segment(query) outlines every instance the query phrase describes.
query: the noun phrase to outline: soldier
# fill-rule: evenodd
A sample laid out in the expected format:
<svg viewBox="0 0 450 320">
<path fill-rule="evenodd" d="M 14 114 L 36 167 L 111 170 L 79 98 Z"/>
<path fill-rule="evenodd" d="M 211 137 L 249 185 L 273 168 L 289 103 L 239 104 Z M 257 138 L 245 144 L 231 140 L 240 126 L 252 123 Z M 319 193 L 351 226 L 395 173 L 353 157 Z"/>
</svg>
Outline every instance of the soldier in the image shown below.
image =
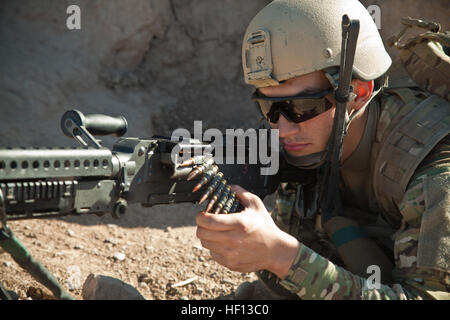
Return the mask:
<svg viewBox="0 0 450 320">
<path fill-rule="evenodd" d="M 256 88 L 253 98 L 272 128 L 279 130 L 283 159 L 299 168 L 315 170 L 319 173 L 328 165 L 325 156 L 331 140 L 336 103 L 334 93 L 339 81 L 341 22 L 343 14 L 360 21 L 360 30 L 353 69 L 352 85 L 354 96 L 347 104 L 346 131 L 342 146 L 339 189 L 342 206 L 326 221 L 318 201 L 322 187 L 319 181 L 312 185 L 304 185 L 300 182 L 281 184 L 277 192 L 275 211 L 269 214 L 260 198 L 237 186 L 231 187 L 245 208 L 241 213 L 225 215 L 200 212 L 197 217 L 197 235 L 204 247 L 210 250 L 212 258 L 229 269 L 241 272 L 257 272 L 260 281 L 240 287 L 237 298 L 251 299 L 250 295 L 263 284 L 271 298 L 334 299 L 450 299 L 450 256 L 450 216 L 449 209 L 450 189 L 450 110 L 448 101 L 416 87 L 386 88 L 386 75 L 391 63 L 372 18 L 357 0 L 334 1 L 320 0 L 277 0 L 264 7 L 251 21 L 244 37 L 242 55 L 245 81 Z"/>
</svg>

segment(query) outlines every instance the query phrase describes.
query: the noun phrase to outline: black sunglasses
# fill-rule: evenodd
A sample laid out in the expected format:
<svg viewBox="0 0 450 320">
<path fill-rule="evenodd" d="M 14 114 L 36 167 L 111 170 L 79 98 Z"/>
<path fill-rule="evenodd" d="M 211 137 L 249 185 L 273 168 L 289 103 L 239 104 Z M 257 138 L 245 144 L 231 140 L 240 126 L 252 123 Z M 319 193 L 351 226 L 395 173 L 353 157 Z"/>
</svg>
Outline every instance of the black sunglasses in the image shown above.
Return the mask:
<svg viewBox="0 0 450 320">
<path fill-rule="evenodd" d="M 262 115 L 268 120 L 273 123 L 277 123 L 279 119 L 279 115 L 281 114 L 288 120 L 295 123 L 299 123 L 311 119 L 324 112 L 332 108 L 334 104 L 326 97 L 334 90 L 331 88 L 329 89 L 318 93 L 306 95 L 302 94 L 296 96 L 280 97 L 269 97 L 262 94 L 257 91 L 253 92 L 252 99 L 255 101 L 258 108 Z"/>
</svg>

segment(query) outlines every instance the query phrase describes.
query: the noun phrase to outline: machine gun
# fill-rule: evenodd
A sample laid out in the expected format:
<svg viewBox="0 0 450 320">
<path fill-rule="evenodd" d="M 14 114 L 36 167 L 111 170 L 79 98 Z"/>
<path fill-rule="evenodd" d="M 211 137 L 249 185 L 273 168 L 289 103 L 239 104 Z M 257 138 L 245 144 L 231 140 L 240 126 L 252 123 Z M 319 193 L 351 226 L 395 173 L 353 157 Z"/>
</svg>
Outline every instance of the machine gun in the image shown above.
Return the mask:
<svg viewBox="0 0 450 320">
<path fill-rule="evenodd" d="M 121 137 L 127 130 L 127 123 L 124 117 L 112 117 L 104 115 L 83 115 L 80 111 L 72 110 L 65 113 L 61 120 L 61 128 L 64 134 L 77 140 L 82 146 L 78 148 L 16 148 L 0 149 L 0 217 L 2 221 L 33 218 L 44 218 L 68 215 L 94 214 L 101 215 L 108 212 L 117 218 L 125 213 L 129 204 L 138 203 L 145 207 L 161 204 L 168 204 L 186 202 L 198 202 L 201 194 L 191 192 L 200 179 L 185 180 L 192 170 L 192 166 L 180 166 L 181 161 L 172 158 L 172 149 L 178 145 L 179 151 L 174 158 L 181 156 L 184 152 L 199 153 L 205 158 L 212 157 L 211 153 L 205 153 L 211 145 L 192 139 L 187 142 L 173 141 L 167 137 L 156 136 L 148 139 L 120 137 L 111 150 L 102 146 L 93 135 L 114 134 Z M 220 170 L 228 180 L 245 188 L 261 197 L 274 192 L 276 187 L 275 180 L 259 174 L 260 165 L 240 164 L 220 165 Z"/>
<path fill-rule="evenodd" d="M 20 265 L 51 290 L 57 298 L 66 299 L 70 297 L 47 270 L 31 258 L 27 250 L 14 236 L 7 225 L 8 221 L 21 219 L 58 217 L 67 215 L 100 214 L 111 213 L 113 217 L 117 218 L 126 213 L 129 204 L 138 203 L 145 207 L 156 205 L 187 202 L 196 203 L 201 199 L 201 192 L 192 192 L 193 188 L 206 189 L 220 208 L 227 207 L 226 212 L 239 212 L 239 203 L 236 198 L 226 202 L 223 195 L 227 187 L 226 183 L 238 184 L 262 198 L 274 192 L 281 181 L 299 181 L 310 175 L 281 161 L 279 173 L 273 176 L 262 176 L 260 172 L 261 164 L 239 164 L 216 165 L 208 159 L 212 159 L 211 148 L 207 143 L 192 139 L 188 141 L 174 141 L 167 137 L 156 136 L 147 139 L 120 137 L 111 150 L 102 145 L 93 135 L 107 135 L 112 134 L 121 137 L 127 132 L 127 122 L 125 118 L 102 115 L 83 115 L 79 110 L 71 110 L 62 115 L 61 128 L 64 134 L 77 140 L 82 146 L 77 148 L 12 148 L 0 149 L 0 222 L 3 227 L 0 231 L 0 243 Z M 202 155 L 185 166 L 186 162 L 178 161 L 185 153 Z M 195 169 L 201 174 L 188 181 Z M 224 179 L 213 179 L 218 176 Z M 8 294 L 3 290 L 3 296 Z"/>
</svg>

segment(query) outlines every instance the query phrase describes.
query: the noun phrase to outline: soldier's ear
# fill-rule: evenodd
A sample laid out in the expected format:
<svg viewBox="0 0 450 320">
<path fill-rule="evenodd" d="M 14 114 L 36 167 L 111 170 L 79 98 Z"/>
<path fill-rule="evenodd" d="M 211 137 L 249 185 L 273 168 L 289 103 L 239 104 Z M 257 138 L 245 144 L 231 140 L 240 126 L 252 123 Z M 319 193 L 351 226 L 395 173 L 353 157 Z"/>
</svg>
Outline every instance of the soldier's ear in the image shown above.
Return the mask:
<svg viewBox="0 0 450 320">
<path fill-rule="evenodd" d="M 356 95 L 356 97 L 353 102 L 353 109 L 358 110 L 363 107 L 370 98 L 373 92 L 374 84 L 373 80 L 369 81 L 364 81 L 357 79 L 352 80 L 353 91 Z"/>
</svg>

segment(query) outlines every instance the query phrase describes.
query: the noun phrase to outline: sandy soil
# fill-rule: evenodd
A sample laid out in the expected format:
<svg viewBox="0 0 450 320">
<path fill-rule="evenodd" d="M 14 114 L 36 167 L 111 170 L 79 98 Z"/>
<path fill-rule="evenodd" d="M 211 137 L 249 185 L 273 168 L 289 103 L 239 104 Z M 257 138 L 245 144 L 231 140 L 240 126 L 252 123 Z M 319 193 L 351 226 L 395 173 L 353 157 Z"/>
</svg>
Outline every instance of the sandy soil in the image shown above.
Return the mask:
<svg viewBox="0 0 450 320">
<path fill-rule="evenodd" d="M 170 206 L 158 206 L 151 208 L 132 207 L 122 219 L 116 220 L 109 215 L 99 216 L 66 217 L 56 219 L 11 221 L 9 225 L 16 235 L 26 246 L 34 258 L 41 262 L 58 280 L 69 293 L 77 299 L 82 299 L 82 287 L 89 274 L 112 276 L 133 286 L 147 299 L 221 299 L 232 293 L 241 282 L 256 280 L 255 274 L 243 274 L 226 269 L 211 259 L 208 250 L 204 249 L 196 236 L 195 216 L 201 207 L 191 204 L 178 204 Z M 20 299 L 53 299 L 51 292 L 19 267 L 6 252 L 0 252 L 0 278 L 5 288 L 16 292 Z M 184 286 L 179 283 L 187 280 L 192 281 Z"/>
</svg>

